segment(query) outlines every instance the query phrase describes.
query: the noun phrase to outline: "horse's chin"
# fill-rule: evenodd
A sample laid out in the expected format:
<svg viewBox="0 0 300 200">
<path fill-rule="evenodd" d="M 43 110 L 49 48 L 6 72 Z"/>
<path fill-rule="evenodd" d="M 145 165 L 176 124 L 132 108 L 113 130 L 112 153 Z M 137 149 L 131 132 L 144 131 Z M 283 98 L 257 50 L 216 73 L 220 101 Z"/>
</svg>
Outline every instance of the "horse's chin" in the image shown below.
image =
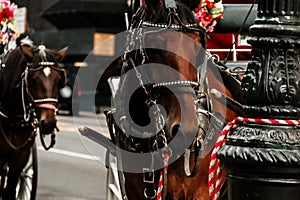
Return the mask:
<svg viewBox="0 0 300 200">
<path fill-rule="evenodd" d="M 56 120 L 52 121 L 41 120 L 39 124 L 40 133 L 43 135 L 49 135 L 55 132 L 56 126 L 57 128 L 56 124 Z"/>
</svg>

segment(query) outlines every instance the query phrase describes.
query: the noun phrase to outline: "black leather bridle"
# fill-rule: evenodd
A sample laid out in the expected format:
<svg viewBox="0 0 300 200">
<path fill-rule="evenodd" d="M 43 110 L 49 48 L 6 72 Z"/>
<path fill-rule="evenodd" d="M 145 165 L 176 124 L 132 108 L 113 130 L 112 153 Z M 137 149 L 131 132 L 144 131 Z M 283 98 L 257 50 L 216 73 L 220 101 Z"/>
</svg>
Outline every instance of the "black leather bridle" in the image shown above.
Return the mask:
<svg viewBox="0 0 300 200">
<path fill-rule="evenodd" d="M 146 52 L 142 47 L 143 39 L 146 34 L 157 33 L 166 30 L 171 30 L 183 32 L 198 32 L 202 34 L 201 40 L 205 47 L 206 32 L 197 24 L 184 24 L 177 13 L 177 6 L 175 0 L 165 0 L 164 5 L 168 13 L 168 20 L 167 24 L 155 23 L 144 21 L 142 6 L 133 17 L 131 28 L 129 30 L 128 39 L 128 43 L 123 59 L 122 73 L 124 74 L 130 69 L 134 69 L 139 85 L 144 91 L 148 98 L 146 102 L 149 107 L 155 107 L 153 113 L 156 113 L 156 125 L 160 130 L 156 135 L 150 147 L 149 151 L 155 151 L 159 148 L 167 149 L 165 150 L 172 155 L 172 151 L 168 146 L 164 129 L 161 122 L 162 116 L 156 102 L 159 96 L 169 91 L 164 88 L 175 88 L 172 91 L 179 93 L 191 93 L 195 95 L 195 105 L 197 114 L 201 123 L 200 127 L 197 127 L 205 134 L 208 128 L 210 119 L 213 115 L 211 112 L 211 106 L 210 97 L 207 86 L 206 71 L 206 59 L 204 59 L 204 63 L 198 68 L 198 81 L 184 80 L 179 80 L 162 82 L 150 84 L 144 84 L 142 77 L 143 75 L 137 68 L 138 65 L 146 64 L 147 56 Z M 135 146 L 137 140 L 128 133 L 138 131 L 129 126 L 125 115 L 121 115 L 117 117 L 120 123 L 120 127 L 116 128 L 112 128 L 112 125 L 108 125 L 112 136 L 117 136 L 113 139 L 118 144 L 124 146 L 128 151 L 139 152 L 139 146 Z M 190 149 L 187 149 L 185 156 L 185 167 L 186 176 L 190 177 L 194 176 L 197 172 L 201 151 L 204 145 L 205 135 L 198 135 L 197 134 Z M 146 186 L 144 194 L 147 199 L 153 199 L 157 193 L 154 183 L 154 178 L 151 180 L 146 180 L 146 177 L 150 177 L 154 174 L 153 169 L 150 168 L 149 172 L 144 172 L 144 180 Z M 190 172 L 189 160 L 191 151 L 195 151 L 195 161 L 194 168 Z M 166 194 L 166 182 L 167 172 L 164 171 L 164 197 Z M 123 199 L 127 199 L 124 188 L 121 188 Z M 155 28 L 142 33 L 141 28 Z M 178 23 L 174 24 L 172 22 L 174 17 Z M 127 93 L 120 88 L 119 93 Z M 132 52 L 137 46 L 138 48 L 133 55 Z M 116 107 L 116 109 L 122 110 L 122 106 Z M 115 130 L 120 133 L 114 133 Z M 139 60 L 135 60 L 138 56 Z M 120 136 L 123 138 L 121 142 Z"/>
</svg>

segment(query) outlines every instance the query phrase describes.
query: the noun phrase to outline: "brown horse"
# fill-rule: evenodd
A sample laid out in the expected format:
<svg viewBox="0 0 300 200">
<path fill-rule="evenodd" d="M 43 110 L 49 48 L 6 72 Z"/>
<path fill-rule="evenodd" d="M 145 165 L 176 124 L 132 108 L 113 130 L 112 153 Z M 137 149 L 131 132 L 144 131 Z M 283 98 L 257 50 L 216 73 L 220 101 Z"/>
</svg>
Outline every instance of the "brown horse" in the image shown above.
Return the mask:
<svg viewBox="0 0 300 200">
<path fill-rule="evenodd" d="M 43 136 L 51 134 L 52 139 L 56 128 L 56 107 L 59 88 L 63 86 L 65 81 L 65 72 L 59 63 L 65 55 L 66 48 L 56 52 L 48 49 L 43 45 L 37 46 L 33 46 L 30 40 L 26 39 L 21 41 L 17 48 L 8 53 L 2 60 L 2 64 L 0 84 L 1 85 L 0 100 L 0 166 L 9 166 L 5 187 L 3 182 L 4 177 L 1 178 L 1 189 L 0 193 L 1 199 L 11 200 L 16 198 L 16 188 L 20 174 L 27 162 L 29 158 L 32 146 L 34 144 L 38 127 L 42 138 Z M 53 139 L 49 147 L 45 145 L 46 150 L 55 144 Z M 31 196 L 31 200 L 36 197 Z"/>
<path fill-rule="evenodd" d="M 162 195 L 162 199 L 170 199 L 174 200 L 187 199 L 209 200 L 208 187 L 208 169 L 212 147 L 217 138 L 221 127 L 225 125 L 225 121 L 231 120 L 236 116 L 234 112 L 227 108 L 225 104 L 211 96 L 209 88 L 214 88 L 235 99 L 240 99 L 239 82 L 225 70 L 216 66 L 211 59 L 207 61 L 205 47 L 205 32 L 197 24 L 190 8 L 183 4 L 170 0 L 146 0 L 144 4 L 133 17 L 132 27 L 129 31 L 129 45 L 123 59 L 120 86 L 115 99 L 116 114 L 114 114 L 115 124 L 114 128 L 115 132 L 111 131 L 111 136 L 114 142 L 124 150 L 135 153 L 141 153 L 145 158 L 147 154 L 151 155 L 140 162 L 138 155 L 132 157 L 125 153 L 119 152 L 118 156 L 124 175 L 125 188 L 122 188 L 123 181 L 121 181 L 121 188 L 129 200 L 154 199 Z M 148 126 L 151 122 L 154 126 Z"/>
</svg>

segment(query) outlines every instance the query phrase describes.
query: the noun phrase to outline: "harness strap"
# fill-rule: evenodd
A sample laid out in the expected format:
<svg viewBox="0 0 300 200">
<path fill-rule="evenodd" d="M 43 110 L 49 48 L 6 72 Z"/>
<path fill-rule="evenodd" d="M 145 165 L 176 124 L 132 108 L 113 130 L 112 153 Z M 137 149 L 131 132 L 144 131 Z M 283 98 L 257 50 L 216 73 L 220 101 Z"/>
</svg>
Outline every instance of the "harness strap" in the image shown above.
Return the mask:
<svg viewBox="0 0 300 200">
<path fill-rule="evenodd" d="M 8 116 L 5 114 L 0 110 L 0 116 L 6 119 L 8 119 Z"/>
<path fill-rule="evenodd" d="M 47 146 L 44 139 L 44 136 L 41 132 L 40 130 L 40 139 L 41 143 L 45 150 L 48 150 L 54 146 L 56 142 L 55 137 L 54 131 L 52 134 L 51 132 L 51 135 L 50 144 Z"/>
<path fill-rule="evenodd" d="M 190 155 L 191 149 L 186 149 L 184 156 L 184 167 L 185 173 L 187 177 L 194 177 L 196 174 L 198 170 L 201 153 L 202 152 L 203 146 L 204 141 L 202 137 L 198 137 L 197 139 L 196 137 L 196 142 L 194 148 L 195 155 L 194 159 L 194 163 L 195 163 L 192 171 L 190 171 Z"/>
<path fill-rule="evenodd" d="M 168 29 L 166 28 L 177 30 L 182 30 L 185 28 L 181 26 L 182 25 L 176 24 L 171 24 L 171 25 L 159 23 L 153 23 L 148 21 L 144 21 L 142 24 L 143 27 L 150 27 L 161 28 Z M 192 28 L 197 26 L 197 24 L 186 24 L 185 26 L 189 28 Z"/>
<path fill-rule="evenodd" d="M 54 105 L 49 103 L 44 103 L 42 104 L 36 104 L 35 106 L 36 108 L 40 108 L 52 110 L 56 111 L 57 109 L 58 108 Z"/>
<path fill-rule="evenodd" d="M 4 130 L 3 127 L 2 123 L 0 123 L 0 130 L 1 134 L 6 142 L 12 149 L 16 151 L 24 149 L 30 146 L 34 143 L 36 135 L 37 130 L 38 129 L 34 128 L 31 134 L 25 142 L 19 146 L 15 146 L 10 140 Z"/>
</svg>

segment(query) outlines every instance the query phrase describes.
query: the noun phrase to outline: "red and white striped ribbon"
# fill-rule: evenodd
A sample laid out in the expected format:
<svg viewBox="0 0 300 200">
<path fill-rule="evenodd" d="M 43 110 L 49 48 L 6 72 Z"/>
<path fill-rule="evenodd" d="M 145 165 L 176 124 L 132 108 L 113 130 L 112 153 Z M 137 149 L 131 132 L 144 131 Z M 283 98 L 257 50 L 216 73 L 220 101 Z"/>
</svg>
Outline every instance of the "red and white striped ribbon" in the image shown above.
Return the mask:
<svg viewBox="0 0 300 200">
<path fill-rule="evenodd" d="M 162 200 L 162 196 L 163 184 L 163 171 L 160 171 L 160 175 L 158 184 L 157 195 L 157 200 Z"/>
<path fill-rule="evenodd" d="M 163 170 L 161 170 L 160 172 L 159 183 L 158 181 L 157 197 L 156 199 L 158 200 L 162 200 L 163 194 L 164 181 L 163 176 L 164 172 L 163 174 Z M 167 153 L 163 155 L 164 159 L 164 170 L 168 170 L 168 166 L 169 154 L 168 155 Z"/>
<path fill-rule="evenodd" d="M 236 118 L 227 124 L 224 128 L 219 136 L 217 141 L 212 152 L 211 157 L 208 174 L 208 183 L 210 198 L 212 200 L 218 200 L 220 195 L 221 181 L 221 172 L 220 161 L 217 157 L 217 153 L 224 144 L 225 144 L 226 140 L 226 136 L 229 131 L 239 123 L 254 123 L 263 124 L 284 125 L 298 125 L 300 124 L 300 120 L 291 120 L 271 119 L 251 118 L 237 117 Z"/>
</svg>

